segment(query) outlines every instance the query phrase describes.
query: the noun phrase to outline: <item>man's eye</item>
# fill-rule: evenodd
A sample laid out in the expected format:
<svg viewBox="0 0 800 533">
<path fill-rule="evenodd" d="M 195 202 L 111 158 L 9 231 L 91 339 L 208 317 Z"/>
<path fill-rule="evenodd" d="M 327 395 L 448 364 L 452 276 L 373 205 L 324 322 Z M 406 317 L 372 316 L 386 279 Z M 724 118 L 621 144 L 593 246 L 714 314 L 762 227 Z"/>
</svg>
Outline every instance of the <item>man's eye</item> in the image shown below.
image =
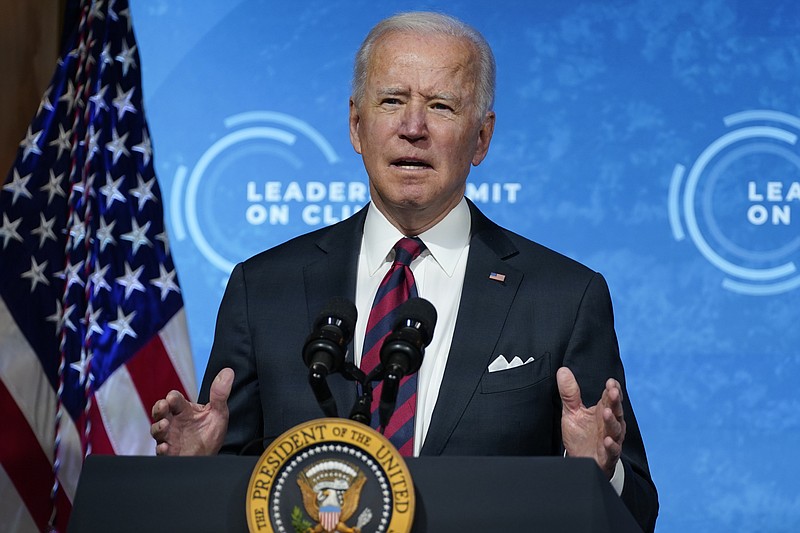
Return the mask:
<svg viewBox="0 0 800 533">
<path fill-rule="evenodd" d="M 433 103 L 432 108 L 436 110 L 447 111 L 452 111 L 452 107 L 446 104 L 442 103 Z"/>
<path fill-rule="evenodd" d="M 395 98 L 384 98 L 381 103 L 384 105 L 398 105 L 401 103 L 399 99 Z"/>
</svg>

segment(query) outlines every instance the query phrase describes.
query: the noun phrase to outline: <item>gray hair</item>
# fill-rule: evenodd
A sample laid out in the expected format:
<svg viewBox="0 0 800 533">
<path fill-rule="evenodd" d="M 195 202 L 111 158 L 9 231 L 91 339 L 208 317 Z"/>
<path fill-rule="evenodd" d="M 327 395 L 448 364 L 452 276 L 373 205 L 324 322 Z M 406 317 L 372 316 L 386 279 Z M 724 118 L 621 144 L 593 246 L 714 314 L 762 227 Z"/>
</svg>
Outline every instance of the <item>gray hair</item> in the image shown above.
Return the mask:
<svg viewBox="0 0 800 533">
<path fill-rule="evenodd" d="M 370 31 L 356 54 L 352 82 L 352 98 L 357 105 L 364 98 L 368 65 L 376 44 L 383 36 L 393 32 L 407 32 L 422 35 L 439 35 L 455 37 L 468 41 L 474 48 L 478 58 L 477 97 L 477 107 L 481 118 L 493 109 L 495 89 L 496 68 L 493 52 L 484 37 L 476 30 L 462 21 L 448 15 L 432 12 L 407 12 L 394 15 L 381 21 Z"/>
</svg>

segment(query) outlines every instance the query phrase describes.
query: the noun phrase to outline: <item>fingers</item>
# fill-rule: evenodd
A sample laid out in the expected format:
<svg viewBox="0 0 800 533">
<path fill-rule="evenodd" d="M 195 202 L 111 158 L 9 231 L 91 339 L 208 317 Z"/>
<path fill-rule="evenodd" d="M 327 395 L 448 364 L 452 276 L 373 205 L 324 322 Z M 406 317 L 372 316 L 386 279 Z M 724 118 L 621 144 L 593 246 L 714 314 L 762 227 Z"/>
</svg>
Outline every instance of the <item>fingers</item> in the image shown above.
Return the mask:
<svg viewBox="0 0 800 533">
<path fill-rule="evenodd" d="M 151 435 L 154 439 L 158 443 L 164 442 L 168 431 L 169 425 L 169 421 L 165 419 L 160 420 L 156 421 L 151 425 L 150 431 Z"/>
<path fill-rule="evenodd" d="M 172 390 L 167 395 L 165 399 L 168 404 L 169 413 L 174 416 L 180 414 L 192 405 L 190 403 L 180 391 Z"/>
<path fill-rule="evenodd" d="M 217 375 L 211 385 L 209 393 L 209 402 L 213 410 L 227 411 L 227 400 L 231 391 L 234 378 L 234 373 L 232 369 L 228 368 L 224 368 Z"/>
<path fill-rule="evenodd" d="M 625 424 L 624 419 L 617 418 L 611 409 L 607 408 L 602 410 L 603 426 L 602 428 L 604 437 L 610 437 L 617 443 L 621 444 L 624 439 L 625 433 Z"/>
<path fill-rule="evenodd" d="M 580 388 L 572 372 L 566 367 L 562 367 L 558 369 L 556 377 L 559 391 L 564 409 L 573 412 L 580 410 L 583 406 L 581 398 Z"/>
<path fill-rule="evenodd" d="M 167 441 L 170 422 L 168 419 L 162 419 L 152 423 L 150 430 L 151 435 L 156 443 L 155 451 L 157 455 L 170 455 L 170 445 Z"/>
<path fill-rule="evenodd" d="M 166 455 L 169 451 L 169 444 L 167 440 L 169 436 L 169 429 L 173 417 L 184 411 L 187 407 L 191 405 L 185 397 L 179 391 L 173 390 L 167 394 L 166 398 L 156 401 L 151 410 L 153 423 L 151 425 L 150 431 L 151 435 L 157 444 L 156 449 L 157 455 Z"/>
<path fill-rule="evenodd" d="M 156 451 L 156 455 L 169 455 L 169 445 L 166 443 L 158 443 L 155 450 Z"/>
<path fill-rule="evenodd" d="M 570 455 L 593 457 L 604 472 L 611 478 L 621 454 L 626 430 L 624 416 L 622 388 L 616 379 L 608 379 L 600 399 L 597 404 L 587 408 L 583 405 L 580 388 L 574 375 L 567 367 L 558 368 L 556 379 L 564 410 L 562 417 L 562 436 L 564 445 Z"/>
<path fill-rule="evenodd" d="M 169 426 L 173 413 L 171 406 L 171 402 L 166 398 L 157 401 L 153 406 L 151 412 L 153 422 L 150 429 L 151 436 L 159 443 L 163 442 L 166 438 Z M 174 393 L 182 397 L 177 391 L 172 391 L 166 396 L 170 397 Z"/>
<path fill-rule="evenodd" d="M 153 406 L 151 410 L 151 414 L 154 421 L 173 416 L 181 413 L 190 405 L 189 401 L 179 391 L 173 390 L 167 394 L 165 398 L 157 401 Z"/>
<path fill-rule="evenodd" d="M 156 421 L 166 417 L 169 412 L 169 404 L 165 399 L 161 399 L 156 402 L 153 406 L 151 412 L 153 421 Z"/>
<path fill-rule="evenodd" d="M 603 446 L 614 464 L 620 456 L 623 442 L 625 437 L 626 427 L 622 402 L 622 393 L 620 383 L 613 379 L 609 379 L 606 384 L 606 388 L 603 393 L 599 406 L 601 410 L 604 436 L 603 441 Z"/>
<path fill-rule="evenodd" d="M 611 410 L 616 419 L 622 421 L 624 417 L 623 402 L 622 403 L 623 396 L 621 386 L 617 380 L 610 378 L 606 383 L 606 387 L 602 395 L 600 405 Z"/>
</svg>

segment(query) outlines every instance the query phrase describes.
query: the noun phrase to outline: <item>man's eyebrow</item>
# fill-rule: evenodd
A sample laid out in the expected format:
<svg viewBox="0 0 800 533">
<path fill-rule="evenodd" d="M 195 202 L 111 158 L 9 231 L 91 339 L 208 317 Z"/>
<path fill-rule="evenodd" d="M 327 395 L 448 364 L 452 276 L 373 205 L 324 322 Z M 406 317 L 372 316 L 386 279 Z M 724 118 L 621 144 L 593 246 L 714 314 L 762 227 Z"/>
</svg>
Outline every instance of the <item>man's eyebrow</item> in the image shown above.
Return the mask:
<svg viewBox="0 0 800 533">
<path fill-rule="evenodd" d="M 426 96 L 426 100 L 441 100 L 459 103 L 458 102 L 462 101 L 460 97 L 454 93 L 448 92 L 441 92 L 430 95 Z"/>
<path fill-rule="evenodd" d="M 398 87 L 386 87 L 378 89 L 377 94 L 381 96 L 400 96 L 409 95 L 409 90 Z"/>
<path fill-rule="evenodd" d="M 437 92 L 439 93 L 423 94 L 423 97 L 428 100 L 441 99 L 439 100 L 458 101 L 461 99 L 457 94 L 450 92 Z M 407 88 L 395 87 L 384 87 L 377 90 L 378 95 L 407 95 L 411 93 Z"/>
</svg>

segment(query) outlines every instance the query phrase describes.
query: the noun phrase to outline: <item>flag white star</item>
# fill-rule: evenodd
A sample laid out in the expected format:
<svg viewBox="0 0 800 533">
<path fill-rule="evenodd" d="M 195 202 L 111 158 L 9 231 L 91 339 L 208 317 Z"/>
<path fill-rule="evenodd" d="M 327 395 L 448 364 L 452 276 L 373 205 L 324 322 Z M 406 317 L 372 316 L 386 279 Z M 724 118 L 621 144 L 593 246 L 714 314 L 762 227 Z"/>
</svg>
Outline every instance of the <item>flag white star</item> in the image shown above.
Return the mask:
<svg viewBox="0 0 800 533">
<path fill-rule="evenodd" d="M 84 261 L 82 260 L 73 266 L 69 261 L 64 270 L 56 274 L 60 277 L 64 277 L 66 284 L 65 290 L 69 290 L 71 286 L 77 283 L 81 286 L 85 286 L 85 282 L 80 278 L 80 271 L 83 267 Z"/>
<path fill-rule="evenodd" d="M 136 109 L 131 102 L 131 99 L 136 87 L 132 87 L 128 92 L 123 92 L 119 84 L 117 84 L 117 96 L 112 101 L 112 105 L 117 108 L 118 119 L 122 119 L 125 113 L 128 112 L 136 113 Z"/>
<path fill-rule="evenodd" d="M 72 248 L 76 249 L 79 245 L 83 244 L 87 233 L 85 224 L 80 218 L 77 212 L 73 212 L 71 223 L 69 229 L 69 234 L 71 241 Z"/>
<path fill-rule="evenodd" d="M 31 230 L 31 234 L 39 236 L 39 248 L 43 247 L 45 242 L 49 239 L 57 242 L 57 237 L 53 229 L 54 224 L 56 220 L 55 216 L 48 221 L 43 213 L 39 213 L 40 219 L 40 224 L 38 227 Z"/>
<path fill-rule="evenodd" d="M 109 327 L 117 331 L 116 342 L 119 343 L 126 335 L 137 339 L 137 335 L 131 326 L 130 323 L 134 318 L 136 314 L 135 310 L 127 315 L 123 314 L 121 307 L 117 307 L 117 319 L 108 323 Z"/>
<path fill-rule="evenodd" d="M 70 318 L 71 314 L 76 309 L 76 304 L 71 304 L 68 308 L 64 310 L 63 314 L 60 315 L 59 320 L 59 330 L 66 327 L 73 331 L 78 331 L 75 325 Z"/>
<path fill-rule="evenodd" d="M 108 89 L 108 85 L 105 85 L 96 93 L 89 98 L 89 101 L 93 103 L 95 106 L 96 111 L 105 110 L 109 109 L 105 101 L 105 95 Z"/>
<path fill-rule="evenodd" d="M 92 186 L 96 176 L 96 174 L 92 173 L 85 182 L 77 182 L 72 184 L 72 188 L 71 193 L 75 195 L 75 200 L 79 200 L 84 194 L 87 190 L 86 183 L 90 184 L 89 185 L 88 190 L 88 197 L 94 197 L 96 196 L 94 188 Z"/>
<path fill-rule="evenodd" d="M 118 16 L 114 10 L 114 8 L 115 0 L 110 0 L 108 8 L 108 11 L 110 19 L 114 21 L 118 21 Z"/>
<path fill-rule="evenodd" d="M 100 55 L 101 65 L 100 64 L 101 71 L 104 69 L 105 65 L 109 65 L 113 64 L 114 60 L 111 56 L 110 50 L 111 46 L 111 42 L 106 43 Z"/>
<path fill-rule="evenodd" d="M 89 276 L 89 281 L 93 289 L 93 294 L 95 297 L 102 288 L 111 292 L 111 286 L 106 282 L 105 276 L 110 266 L 108 263 L 101 268 L 99 267 L 99 263 L 96 263 L 94 272 Z"/>
<path fill-rule="evenodd" d="M 160 275 L 158 278 L 154 278 L 150 280 L 152 284 L 159 288 L 161 292 L 161 300 L 164 301 L 171 290 L 177 293 L 180 293 L 180 289 L 175 281 L 176 275 L 176 271 L 167 272 L 163 264 L 159 264 Z"/>
<path fill-rule="evenodd" d="M 92 67 L 97 61 L 93 53 L 91 53 L 85 56 L 86 60 L 86 65 L 85 69 L 90 71 L 93 70 Z M 86 48 L 89 50 L 93 50 L 96 43 L 96 39 L 91 37 Z M 81 101 L 79 103 L 80 107 L 85 107 L 85 102 Z"/>
<path fill-rule="evenodd" d="M 96 153 L 100 151 L 98 144 L 99 138 L 102 133 L 102 129 L 96 131 L 93 123 L 89 127 L 89 138 L 86 157 L 89 159 Z M 81 141 L 82 145 L 85 141 Z"/>
<path fill-rule="evenodd" d="M 129 7 L 128 9 L 126 6 L 126 8 L 118 12 L 118 15 L 123 17 L 126 21 L 127 25 L 127 31 L 130 32 L 132 28 L 132 26 Z"/>
<path fill-rule="evenodd" d="M 57 159 L 61 158 L 63 151 L 71 152 L 71 143 L 70 138 L 71 134 L 71 130 L 64 131 L 63 126 L 59 123 L 59 133 L 58 137 L 50 142 L 47 146 L 56 146 L 58 150 Z"/>
<path fill-rule="evenodd" d="M 69 54 L 76 58 L 82 57 L 86 58 L 87 44 L 82 38 L 78 43 L 78 46 Z"/>
<path fill-rule="evenodd" d="M 126 146 L 127 139 L 129 132 L 124 133 L 120 138 L 116 129 L 112 129 L 112 141 L 106 143 L 105 148 L 112 153 L 112 158 L 113 164 L 116 164 L 121 155 L 129 156 L 130 154 Z"/>
<path fill-rule="evenodd" d="M 143 245 L 152 246 L 152 242 L 147 238 L 146 234 L 150 227 L 151 223 L 149 220 L 144 226 L 140 227 L 136 219 L 132 219 L 132 228 L 130 232 L 121 235 L 121 239 L 132 243 L 133 251 L 133 256 L 137 253 L 139 248 Z"/>
<path fill-rule="evenodd" d="M 16 168 L 13 171 L 13 178 L 11 182 L 4 185 L 3 190 L 9 191 L 13 194 L 12 201 L 12 206 L 16 203 L 17 199 L 22 196 L 30 200 L 33 196 L 32 193 L 27 189 L 27 185 L 32 176 L 32 174 L 22 177 L 19 174 Z"/>
<path fill-rule="evenodd" d="M 147 130 L 143 130 L 142 142 L 132 147 L 133 150 L 142 154 L 144 166 L 147 166 L 150 160 L 152 153 L 152 147 L 150 139 Z"/>
<path fill-rule="evenodd" d="M 62 305 L 60 300 L 55 300 L 56 306 L 56 311 L 52 315 L 45 317 L 45 321 L 51 322 L 57 325 L 61 323 L 62 317 Z"/>
<path fill-rule="evenodd" d="M 157 235 L 156 235 L 155 239 L 162 242 L 164 246 L 166 255 L 170 253 L 170 248 L 169 250 L 170 245 L 168 235 L 165 228 L 165 230 L 161 233 Z"/>
<path fill-rule="evenodd" d="M 29 125 L 25 138 L 19 145 L 23 150 L 23 154 L 22 161 L 25 161 L 31 153 L 38 155 L 42 154 L 41 148 L 38 145 L 39 139 L 43 131 L 43 129 L 33 134 Z"/>
<path fill-rule="evenodd" d="M 103 20 L 106 18 L 101 10 L 103 6 L 102 2 L 92 2 L 89 16 L 91 21 L 91 18 L 95 18 L 99 20 Z"/>
<path fill-rule="evenodd" d="M 75 89 L 72 80 L 68 80 L 67 89 L 64 93 L 59 99 L 58 102 L 65 101 L 67 104 L 67 113 L 71 112 L 75 104 Z"/>
<path fill-rule="evenodd" d="M 46 260 L 40 265 L 32 255 L 31 260 L 31 268 L 27 271 L 22 273 L 21 276 L 30 280 L 31 282 L 31 287 L 30 292 L 33 293 L 39 283 L 45 285 L 49 285 L 49 281 L 44 272 L 49 262 Z"/>
<path fill-rule="evenodd" d="M 145 292 L 145 286 L 140 282 L 139 277 L 141 276 L 144 266 L 138 267 L 135 271 L 131 271 L 130 265 L 126 261 L 125 266 L 125 275 L 115 279 L 115 282 L 121 285 L 125 288 L 125 300 L 127 300 L 133 292 L 135 290 L 142 292 Z"/>
<path fill-rule="evenodd" d="M 101 216 L 100 223 L 100 227 L 96 233 L 96 237 L 99 242 L 101 252 L 103 252 L 108 244 L 116 245 L 116 240 L 113 235 L 113 230 L 117 220 L 112 220 L 111 224 L 107 224 L 104 217 Z"/>
<path fill-rule="evenodd" d="M 122 49 L 118 55 L 114 58 L 122 64 L 123 76 L 127 76 L 130 67 L 136 68 L 137 67 L 134 55 L 138 46 L 135 45 L 129 49 L 127 42 L 123 40 L 122 45 Z"/>
<path fill-rule="evenodd" d="M 50 100 L 50 95 L 52 91 L 52 86 L 49 86 L 45 92 L 37 110 L 36 114 L 37 118 L 43 109 L 47 110 L 48 112 L 52 112 L 54 109 Z"/>
<path fill-rule="evenodd" d="M 0 227 L 0 236 L 3 240 L 3 249 L 6 248 L 10 239 L 16 240 L 20 242 L 24 242 L 24 240 L 17 230 L 22 221 L 21 217 L 13 221 L 9 221 L 7 214 L 2 213 L 3 223 Z"/>
<path fill-rule="evenodd" d="M 109 209 L 115 200 L 125 203 L 127 198 L 120 192 L 119 187 L 124 179 L 124 175 L 113 181 L 110 173 L 107 173 L 107 181 L 105 185 L 100 188 L 100 192 L 106 197 L 106 207 Z"/>
<path fill-rule="evenodd" d="M 66 198 L 66 193 L 62 187 L 61 183 L 64 177 L 64 173 L 60 174 L 56 176 L 54 171 L 51 169 L 49 170 L 50 176 L 48 183 L 40 187 L 40 191 L 46 191 L 48 194 L 48 200 L 47 205 L 49 206 L 53 199 L 57 195 Z"/>
<path fill-rule="evenodd" d="M 90 372 L 90 367 L 93 356 L 92 354 L 87 354 L 87 349 L 81 349 L 81 356 L 80 360 L 70 364 L 71 368 L 79 373 L 79 381 L 80 385 L 84 385 L 87 378 L 92 379 Z"/>
<path fill-rule="evenodd" d="M 103 329 L 99 322 L 98 318 L 102 313 L 102 309 L 94 310 L 91 301 L 89 307 L 87 311 L 88 316 L 86 320 L 87 324 L 87 329 L 85 339 L 88 340 L 93 333 L 103 334 Z"/>
<path fill-rule="evenodd" d="M 138 209 L 140 212 L 148 200 L 156 202 L 157 200 L 152 190 L 156 180 L 155 176 L 145 183 L 141 175 L 137 173 L 138 186 L 134 188 L 130 189 L 129 193 L 138 199 Z"/>
</svg>

